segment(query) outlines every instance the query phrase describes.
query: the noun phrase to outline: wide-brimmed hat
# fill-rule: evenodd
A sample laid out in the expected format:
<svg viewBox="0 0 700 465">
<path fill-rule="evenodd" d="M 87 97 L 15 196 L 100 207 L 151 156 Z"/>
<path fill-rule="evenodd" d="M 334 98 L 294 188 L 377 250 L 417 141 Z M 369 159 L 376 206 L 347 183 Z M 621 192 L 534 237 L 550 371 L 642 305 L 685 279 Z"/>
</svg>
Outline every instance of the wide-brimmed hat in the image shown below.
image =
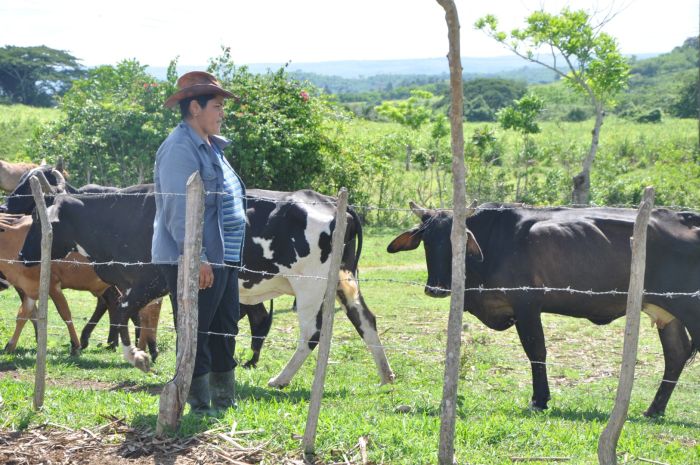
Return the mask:
<svg viewBox="0 0 700 465">
<path fill-rule="evenodd" d="M 183 99 L 196 96 L 212 94 L 217 95 L 221 95 L 225 97 L 233 97 L 232 93 L 222 88 L 219 82 L 212 74 L 202 71 L 192 71 L 182 75 L 178 80 L 176 84 L 179 90 L 168 98 L 163 105 L 167 107 L 172 107 L 178 102 Z"/>
</svg>

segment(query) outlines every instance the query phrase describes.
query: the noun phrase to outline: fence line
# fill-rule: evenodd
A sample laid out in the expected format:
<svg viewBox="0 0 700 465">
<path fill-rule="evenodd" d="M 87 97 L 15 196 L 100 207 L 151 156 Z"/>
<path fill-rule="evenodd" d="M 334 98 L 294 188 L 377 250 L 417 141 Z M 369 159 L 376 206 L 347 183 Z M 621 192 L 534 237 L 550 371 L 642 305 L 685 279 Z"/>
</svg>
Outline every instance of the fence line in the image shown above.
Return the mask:
<svg viewBox="0 0 700 465">
<path fill-rule="evenodd" d="M 499 358 L 498 365 L 491 365 L 491 368 L 502 368 L 501 364 L 509 364 L 514 366 L 536 364 L 543 365 L 555 369 L 569 369 L 584 373 L 588 371 L 592 371 L 590 366 L 576 365 L 556 361 L 557 357 L 548 356 L 554 359 L 546 362 L 530 361 L 526 357 L 510 358 Z M 420 348 L 406 344 L 393 344 L 372 345 L 352 339 L 348 340 L 336 339 L 334 343 L 337 346 L 359 346 L 371 348 L 376 347 L 381 347 L 388 350 L 416 352 L 428 354 L 443 354 L 444 350 L 440 348 Z M 255 336 L 244 333 L 235 334 L 206 331 L 198 331 L 198 334 L 202 334 L 236 338 L 240 340 L 269 339 L 268 344 L 277 346 L 285 344 L 294 345 L 301 343 L 307 344 L 315 341 L 299 338 L 281 338 L 277 336 Z M 57 324 L 48 324 L 47 328 L 52 329 L 50 334 L 58 336 L 65 336 L 65 325 Z M 160 326 L 156 328 L 134 325 L 134 329 L 156 329 L 161 331 L 176 332 L 176 328 L 170 325 Z M 700 384 L 686 381 L 674 381 L 662 379 L 661 382 L 691 387 L 700 388 Z M 20 318 L 0 317 L 0 320 L 11 321 L 19 320 L 30 321 L 36 321 L 36 318 Z M 121 327 L 125 325 L 115 324 L 108 324 L 94 330 L 99 333 L 104 333 L 105 327 Z M 664 354 L 646 351 L 643 354 L 662 358 Z M 609 353 L 616 356 L 621 355 L 618 351 L 610 351 Z M 519 372 L 529 374 L 530 370 L 524 369 Z M 609 367 L 613 370 L 619 369 L 616 367 Z"/>
<path fill-rule="evenodd" d="M 504 205 L 489 207 L 483 207 L 477 206 L 476 211 L 502 211 L 520 209 L 573 208 L 615 208 L 638 209 L 638 204 L 620 204 L 604 205 L 592 204 L 586 205 L 578 204 L 534 205 L 512 201 L 486 201 L 481 204 L 492 203 Z M 62 192 L 47 196 L 69 195 L 76 198 L 86 198 L 95 197 L 99 198 L 118 197 L 179 196 L 184 197 L 186 193 L 140 192 L 84 192 L 76 193 Z M 262 196 L 246 195 L 242 197 L 249 200 L 261 200 L 273 203 L 284 204 L 325 205 L 335 206 L 337 201 L 331 200 L 326 201 L 291 199 L 278 199 Z M 414 213 L 411 209 L 404 206 L 381 206 L 353 204 L 347 206 L 357 210 L 380 211 L 392 211 Z M 666 205 L 656 205 L 654 209 L 666 209 L 683 212 L 700 210 L 700 206 Z M 218 195 L 225 196 L 230 194 L 218 191 L 205 191 L 205 195 Z M 438 212 L 452 212 L 452 208 L 432 208 L 431 210 Z M 10 197 L 17 198 L 32 197 L 32 194 L 14 194 Z M 9 195 L 0 195 L 0 199 L 9 199 Z"/>
</svg>

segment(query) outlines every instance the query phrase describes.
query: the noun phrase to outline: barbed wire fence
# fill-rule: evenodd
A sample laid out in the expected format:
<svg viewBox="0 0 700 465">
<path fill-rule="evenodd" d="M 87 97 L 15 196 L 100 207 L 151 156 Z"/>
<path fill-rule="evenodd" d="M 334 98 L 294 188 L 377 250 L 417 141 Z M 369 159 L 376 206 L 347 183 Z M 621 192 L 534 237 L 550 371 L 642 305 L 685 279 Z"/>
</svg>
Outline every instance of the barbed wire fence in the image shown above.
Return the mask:
<svg viewBox="0 0 700 465">
<path fill-rule="evenodd" d="M 471 292 L 498 292 L 502 293 L 517 292 L 537 292 L 546 293 L 559 292 L 585 296 L 598 296 L 602 295 L 619 296 L 627 295 L 627 291 L 615 289 L 608 290 L 576 289 L 570 287 L 562 288 L 544 286 L 540 287 L 523 286 L 521 287 L 509 287 L 487 288 L 481 287 L 465 289 Z M 321 281 L 328 281 L 328 277 L 304 274 L 290 273 L 273 273 L 251 269 L 244 266 L 237 266 L 240 272 L 258 274 L 265 278 L 302 279 L 309 279 Z M 391 278 L 354 278 L 358 283 L 369 282 L 383 282 L 401 285 L 428 287 L 421 283 Z M 687 297 L 700 299 L 700 290 L 690 292 L 644 292 L 645 296 L 656 296 L 668 298 Z M 114 260 L 112 261 L 100 262 L 78 263 L 78 266 L 114 265 L 129 266 L 145 266 L 151 263 L 146 261 L 124 262 Z M 264 199 L 268 201 L 273 201 L 277 203 L 298 203 L 311 206 L 325 204 L 335 205 L 335 201 L 331 200 L 322 202 L 316 201 L 309 202 L 296 199 Z M 486 206 L 480 208 L 498 210 L 521 208 L 539 208 L 530 206 L 514 205 L 505 205 L 501 206 Z M 384 346 L 391 349 L 411 351 L 417 349 L 408 345 L 395 345 Z M 119 193 L 99 194 L 92 193 L 88 194 L 78 194 L 84 196 L 119 196 Z M 0 261 L 4 263 L 25 263 L 19 260 L 2 258 Z M 400 210 L 413 215 L 412 210 L 398 207 L 388 207 L 394 210 Z M 75 264 L 76 262 L 61 259 L 52 261 L 56 263 L 66 263 Z M 557 366 L 557 362 L 541 362 L 549 366 Z M 513 360 L 513 362 L 531 364 L 536 362 Z M 684 385 L 684 383 L 670 380 L 662 380 L 666 382 Z M 160 330 L 175 330 L 171 327 L 163 326 Z M 447 291 L 449 290 L 432 287 L 433 291 Z M 297 338 L 291 343 L 308 342 L 313 341 L 301 341 Z M 238 337 L 244 337 L 255 338 L 256 336 L 239 335 Z M 127 194 L 130 195 L 157 195 L 152 193 L 146 194 Z M 222 193 L 210 193 L 206 195 L 222 195 Z M 679 211 L 689 210 L 684 207 Z M 570 370 L 578 367 L 569 366 Z M 688 386 L 695 387 L 691 382 Z M 36 320 L 29 317 L 27 320 Z M 225 335 L 233 337 L 235 335 Z"/>
</svg>

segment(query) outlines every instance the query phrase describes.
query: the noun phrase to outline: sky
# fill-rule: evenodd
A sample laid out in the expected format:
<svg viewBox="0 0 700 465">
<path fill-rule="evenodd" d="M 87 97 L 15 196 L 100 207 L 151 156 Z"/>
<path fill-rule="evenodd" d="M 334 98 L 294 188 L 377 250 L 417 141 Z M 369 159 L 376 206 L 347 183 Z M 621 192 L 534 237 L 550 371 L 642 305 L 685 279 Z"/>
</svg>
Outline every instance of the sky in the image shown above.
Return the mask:
<svg viewBox="0 0 700 465">
<path fill-rule="evenodd" d="M 220 55 L 222 46 L 229 46 L 236 64 L 293 62 L 298 63 L 351 60 L 381 60 L 444 57 L 448 52 L 447 29 L 443 10 L 435 0 L 210 0 L 203 3 L 155 0 L 0 0 L 0 45 L 30 46 L 43 45 L 69 52 L 87 66 L 115 64 L 124 59 L 137 59 L 142 65 L 165 66 L 177 56 L 181 65 L 206 65 L 209 59 Z M 698 0 L 455 0 L 460 18 L 462 57 L 504 56 L 511 53 L 481 32 L 473 29 L 474 21 L 486 14 L 494 14 L 505 30 L 523 26 L 525 17 L 539 9 L 558 14 L 564 6 L 598 12 L 598 17 L 615 14 L 602 29 L 617 39 L 623 54 L 666 53 L 689 37 L 698 35 L 700 17 Z"/>
</svg>

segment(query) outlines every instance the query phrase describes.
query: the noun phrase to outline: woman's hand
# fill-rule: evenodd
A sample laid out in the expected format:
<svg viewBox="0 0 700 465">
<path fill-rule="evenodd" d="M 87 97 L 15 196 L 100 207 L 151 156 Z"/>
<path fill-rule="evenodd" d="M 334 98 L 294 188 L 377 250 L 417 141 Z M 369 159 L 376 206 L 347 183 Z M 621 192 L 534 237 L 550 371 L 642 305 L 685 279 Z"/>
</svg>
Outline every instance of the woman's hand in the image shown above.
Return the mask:
<svg viewBox="0 0 700 465">
<path fill-rule="evenodd" d="M 212 268 L 210 264 L 206 263 L 202 263 L 200 266 L 199 281 L 199 288 L 204 289 L 212 287 L 214 280 L 214 276 Z"/>
</svg>

